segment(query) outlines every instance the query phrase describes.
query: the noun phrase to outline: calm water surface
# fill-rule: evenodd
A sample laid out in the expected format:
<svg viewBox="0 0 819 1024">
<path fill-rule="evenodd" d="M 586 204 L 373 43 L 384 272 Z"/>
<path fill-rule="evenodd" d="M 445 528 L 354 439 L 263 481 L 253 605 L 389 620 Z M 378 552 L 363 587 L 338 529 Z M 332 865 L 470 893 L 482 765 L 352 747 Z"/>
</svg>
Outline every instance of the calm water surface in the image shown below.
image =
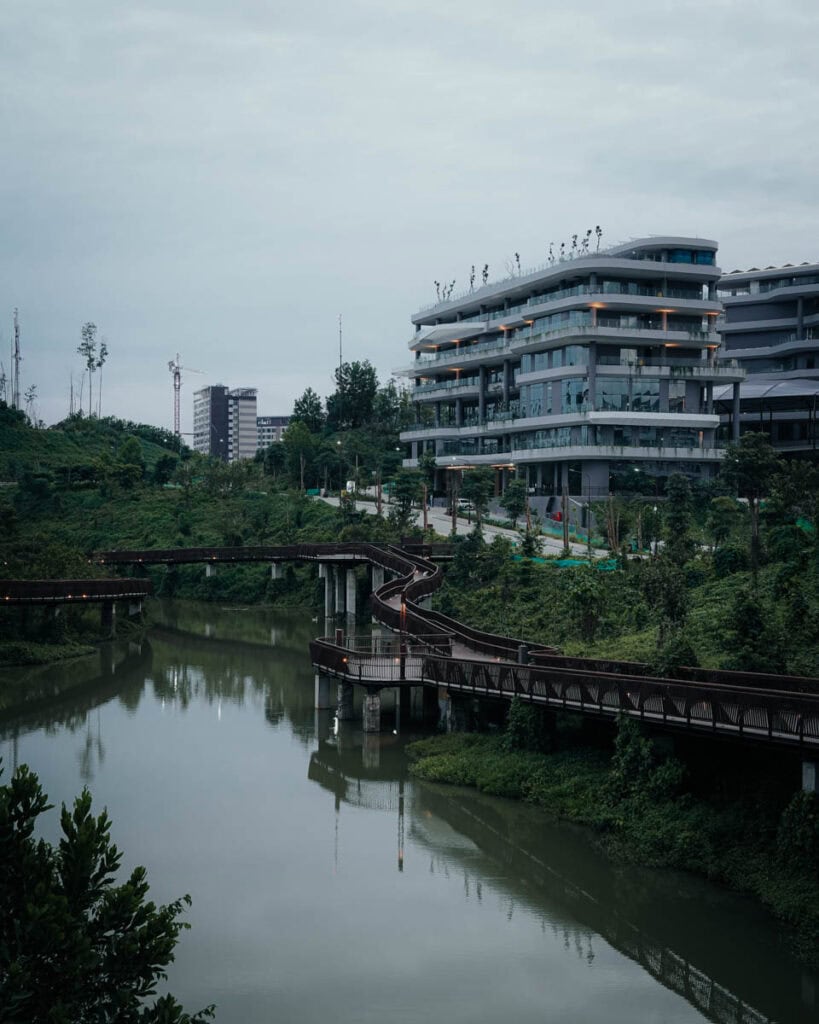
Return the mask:
<svg viewBox="0 0 819 1024">
<path fill-rule="evenodd" d="M 164 902 L 190 892 L 192 930 L 183 934 L 168 985 L 190 1010 L 215 1001 L 220 1024 L 280 1022 L 561 1022 L 568 1024 L 720 1021 L 804 1023 L 819 1020 L 819 977 L 796 964 L 769 918 L 747 901 L 686 877 L 611 865 L 597 853 L 585 831 L 553 823 L 536 809 L 410 780 L 402 747 L 421 726 L 384 715 L 382 735 L 365 739 L 354 722 L 335 726 L 332 714 L 315 712 L 307 640 L 323 628 L 308 616 L 187 604 L 164 606 L 164 624 L 139 645 L 115 645 L 72 665 L 5 673 L 5 680 L 39 696 L 39 709 L 0 722 L 4 763 L 27 762 L 38 772 L 52 801 L 69 801 L 88 783 L 98 808 L 107 805 L 126 866 L 147 865 L 153 898 Z M 83 684 L 69 696 L 57 695 L 66 679 Z M 56 813 L 51 811 L 43 831 L 56 837 Z"/>
</svg>

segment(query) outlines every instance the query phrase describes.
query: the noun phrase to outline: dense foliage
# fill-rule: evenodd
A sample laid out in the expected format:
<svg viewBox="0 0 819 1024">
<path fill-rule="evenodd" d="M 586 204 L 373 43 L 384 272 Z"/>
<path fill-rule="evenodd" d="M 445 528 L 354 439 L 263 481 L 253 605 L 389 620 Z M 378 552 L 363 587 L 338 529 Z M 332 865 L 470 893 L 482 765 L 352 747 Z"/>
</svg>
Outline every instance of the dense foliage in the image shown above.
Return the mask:
<svg viewBox="0 0 819 1024">
<path fill-rule="evenodd" d="M 613 748 L 573 716 L 555 716 L 515 700 L 510 707 L 507 729 L 503 735 L 451 734 L 418 741 L 409 748 L 415 776 L 428 781 L 477 787 L 488 794 L 530 801 L 563 818 L 594 827 L 602 844 L 612 855 L 652 866 L 691 871 L 755 894 L 792 928 L 798 950 L 804 958 L 815 963 L 819 953 L 819 804 L 816 795 L 793 791 L 798 769 L 790 760 L 772 764 L 770 759 L 736 758 L 734 750 L 698 745 L 676 757 L 664 752 L 629 719 L 620 720 Z"/>
<path fill-rule="evenodd" d="M 669 500 L 654 514 L 659 521 L 650 525 L 662 542 L 636 558 L 617 550 L 618 569 L 605 572 L 591 565 L 561 566 L 554 561 L 513 560 L 508 542 L 499 538 L 487 546 L 477 533 L 461 540 L 436 602 L 441 611 L 481 628 L 563 648 L 566 653 L 646 662 L 661 674 L 669 674 L 679 664 L 819 676 L 819 539 L 816 531 L 819 472 L 812 464 L 785 465 L 769 452 L 762 457 L 757 435 L 746 435 L 738 449 L 740 459 L 746 446 L 766 468 L 767 498 L 760 510 L 757 538 L 748 505 L 724 494 L 713 498 L 692 494 L 688 482 L 678 476 L 669 478 Z M 624 523 L 637 524 L 632 506 L 623 506 Z M 756 545 L 756 572 L 750 550 Z M 770 476 L 771 458 L 777 472 Z"/>
<path fill-rule="evenodd" d="M 0 1020 L 39 1024 L 90 1024 L 103 1021 L 124 1024 L 195 1024 L 213 1016 L 210 1008 L 189 1016 L 170 994 L 154 1000 L 157 982 L 166 978 L 180 931 L 189 926 L 179 920 L 190 900 L 188 896 L 159 908 L 147 898 L 149 889 L 144 868 L 136 867 L 122 884 L 115 884 L 123 857 L 110 838 L 110 822 L 105 811 L 95 817 L 91 811 L 91 795 L 85 790 L 70 810 L 63 805 L 60 818 L 62 837 L 56 846 L 33 836 L 38 817 L 51 808 L 36 776 L 22 765 L 7 784 L 0 786 L 0 913 Z"/>
</svg>

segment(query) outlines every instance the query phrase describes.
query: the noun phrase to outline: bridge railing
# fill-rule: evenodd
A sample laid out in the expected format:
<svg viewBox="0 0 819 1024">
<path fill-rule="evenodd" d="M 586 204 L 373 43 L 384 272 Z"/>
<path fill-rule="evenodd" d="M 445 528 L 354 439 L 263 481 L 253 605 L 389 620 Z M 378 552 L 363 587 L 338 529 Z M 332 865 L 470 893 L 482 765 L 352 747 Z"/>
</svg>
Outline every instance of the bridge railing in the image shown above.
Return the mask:
<svg viewBox="0 0 819 1024">
<path fill-rule="evenodd" d="M 736 686 L 754 689 L 813 694 L 819 693 L 819 680 L 809 677 L 723 670 L 684 666 L 674 668 L 674 679 L 683 682 L 691 682 L 724 686 Z M 545 668 L 562 668 L 592 672 L 599 671 L 637 677 L 649 677 L 653 675 L 651 666 L 645 663 L 563 656 L 545 649 L 531 651 L 530 661 Z"/>
<path fill-rule="evenodd" d="M 394 685 L 402 682 L 439 685 L 455 691 L 511 700 L 515 696 L 543 705 L 605 716 L 623 713 L 639 719 L 683 729 L 819 749 L 819 695 L 796 692 L 765 692 L 755 688 L 710 685 L 623 674 L 521 665 L 501 660 L 491 661 L 444 656 L 409 646 L 406 657 L 394 653 L 347 652 L 326 641 L 311 642 L 311 657 L 317 667 L 332 674 L 369 685 Z"/>
<path fill-rule="evenodd" d="M 92 602 L 96 601 L 145 597 L 152 593 L 152 583 L 147 579 L 74 579 L 72 580 L 0 580 L 0 604 Z"/>
<path fill-rule="evenodd" d="M 753 687 L 725 686 L 601 672 L 513 665 L 509 663 L 431 657 L 424 657 L 420 675 L 422 679 L 462 691 L 510 698 L 516 695 L 534 702 L 609 715 L 622 712 L 642 719 L 690 728 L 704 729 L 794 744 L 819 746 L 819 695 L 788 691 L 765 692 Z"/>
<path fill-rule="evenodd" d="M 569 658 L 559 654 L 558 649 L 515 638 L 495 635 L 469 626 L 437 611 L 419 607 L 418 603 L 440 587 L 443 577 L 439 567 L 420 554 L 394 546 L 355 542 L 324 544 L 303 544 L 230 548 L 205 547 L 182 549 L 119 550 L 99 553 L 98 560 L 110 564 L 179 564 L 187 562 L 318 561 L 342 558 L 352 563 L 371 562 L 394 574 L 396 578 L 382 586 L 373 597 L 373 613 L 383 623 L 396 631 L 410 635 L 434 637 L 439 645 L 450 645 L 453 640 L 492 658 L 516 661 L 521 643 L 528 648 L 528 658 L 532 664 L 554 671 L 602 672 L 630 678 L 652 678 L 651 667 L 644 664 L 602 659 Z M 819 679 L 682 667 L 676 670 L 675 679 L 682 683 L 738 687 L 781 693 L 819 694 Z"/>
</svg>

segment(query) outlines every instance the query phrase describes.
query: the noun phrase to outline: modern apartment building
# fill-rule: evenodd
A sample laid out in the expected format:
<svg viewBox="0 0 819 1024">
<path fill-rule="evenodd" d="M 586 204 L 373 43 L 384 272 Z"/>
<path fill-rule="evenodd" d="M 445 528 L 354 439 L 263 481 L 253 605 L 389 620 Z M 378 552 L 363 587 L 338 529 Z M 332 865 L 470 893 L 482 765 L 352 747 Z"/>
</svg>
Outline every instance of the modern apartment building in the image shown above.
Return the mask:
<svg viewBox="0 0 819 1024">
<path fill-rule="evenodd" d="M 736 360 L 749 376 L 741 386 L 740 422 L 742 431 L 762 431 L 768 433 L 774 446 L 783 451 L 796 454 L 816 450 L 817 438 L 816 412 L 819 393 L 819 263 L 732 272 L 723 276 L 717 290 L 726 311 L 719 325 L 723 343 L 721 353 Z M 719 390 L 716 395 L 718 409 L 723 409 L 727 420 L 727 395 Z"/>
<path fill-rule="evenodd" d="M 193 432 L 193 447 L 195 451 L 228 461 L 228 442 L 229 438 L 227 389 L 224 385 L 205 386 L 194 393 Z"/>
<path fill-rule="evenodd" d="M 446 472 L 484 464 L 495 467 L 498 492 L 515 471 L 537 495 L 601 495 L 617 488 L 618 476 L 639 470 L 653 489 L 675 471 L 703 480 L 716 472 L 723 454 L 716 437 L 720 419 L 714 407 L 714 387 L 724 383 L 732 386 L 732 410 L 739 407 L 739 384 L 745 373 L 730 361 L 716 361 L 719 338 L 714 323 L 723 310 L 716 292 L 721 273 L 716 264 L 717 243 L 706 239 L 659 236 L 636 240 L 598 253 L 579 251 L 576 255 L 445 300 L 412 316 L 416 332 L 409 342 L 412 363 L 400 372 L 412 379 L 417 423 L 401 435 L 412 451 L 405 465 L 415 467 L 423 450 L 435 453 L 439 471 L 436 489 L 443 489 Z"/>
<path fill-rule="evenodd" d="M 281 441 L 282 435 L 289 424 L 290 416 L 261 416 L 257 418 L 257 450 L 262 450 L 271 444 Z"/>
<path fill-rule="evenodd" d="M 257 390 L 250 388 L 229 389 L 223 385 L 203 387 L 194 393 L 194 425 L 193 446 L 196 451 L 231 462 L 241 459 L 253 458 L 257 449 L 257 437 L 256 414 Z"/>
<path fill-rule="evenodd" d="M 253 388 L 239 388 L 231 390 L 228 394 L 229 427 L 228 458 L 230 462 L 253 458 L 257 450 L 257 390 Z"/>
</svg>

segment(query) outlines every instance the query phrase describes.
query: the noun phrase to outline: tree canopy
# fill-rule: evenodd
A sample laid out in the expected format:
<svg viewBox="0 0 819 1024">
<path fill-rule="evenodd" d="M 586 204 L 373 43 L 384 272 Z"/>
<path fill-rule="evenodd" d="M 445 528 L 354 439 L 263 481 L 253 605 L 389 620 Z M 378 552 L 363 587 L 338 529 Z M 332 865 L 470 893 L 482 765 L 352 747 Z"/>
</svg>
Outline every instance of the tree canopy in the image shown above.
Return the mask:
<svg viewBox="0 0 819 1024">
<path fill-rule="evenodd" d="M 114 1024 L 194 1024 L 213 1017 L 211 1007 L 189 1016 L 170 994 L 148 1002 L 156 993 L 157 981 L 165 979 L 180 932 L 189 926 L 179 920 L 190 900 L 188 896 L 159 908 L 146 898 L 149 890 L 144 867 L 136 867 L 122 885 L 113 884 L 123 857 L 110 838 L 110 821 L 105 811 L 95 818 L 91 812 L 91 796 L 87 789 L 76 799 L 72 810 L 61 807 L 62 838 L 57 846 L 33 837 L 37 818 L 51 807 L 36 775 L 23 764 L 0 790 L 0 917 L 0 1019 L 35 1024 Z"/>
</svg>

